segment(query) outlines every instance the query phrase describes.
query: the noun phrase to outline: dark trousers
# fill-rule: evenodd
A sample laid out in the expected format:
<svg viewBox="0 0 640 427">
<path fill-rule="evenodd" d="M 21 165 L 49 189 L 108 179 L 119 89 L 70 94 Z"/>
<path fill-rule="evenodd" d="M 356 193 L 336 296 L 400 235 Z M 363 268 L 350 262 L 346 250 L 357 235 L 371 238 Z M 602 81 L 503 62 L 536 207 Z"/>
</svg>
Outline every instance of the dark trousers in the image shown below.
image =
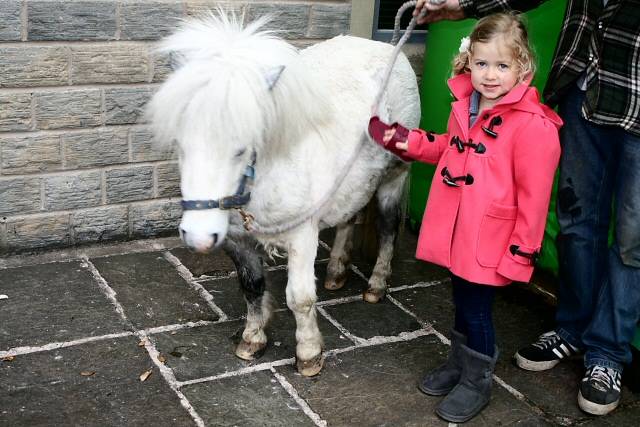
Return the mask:
<svg viewBox="0 0 640 427">
<path fill-rule="evenodd" d="M 451 275 L 453 294 L 453 299 L 455 306 L 455 322 L 454 329 L 467 337 L 467 346 L 476 351 L 489 356 L 493 356 L 495 347 L 495 333 L 492 318 L 492 304 L 494 299 L 495 287 L 491 286 L 473 283 L 452 274 Z"/>
<path fill-rule="evenodd" d="M 603 126 L 591 123 L 582 117 L 581 107 L 586 94 L 575 87 L 563 98 L 559 112 L 565 123 L 560 132 L 562 151 L 558 189 L 557 212 L 560 229 L 557 240 L 560 264 L 560 283 L 558 295 L 557 316 L 558 333 L 571 344 L 585 349 L 585 363 L 588 367 L 598 365 L 621 370 L 622 365 L 631 362 L 630 343 L 634 336 L 640 315 L 640 138 L 619 127 Z M 612 245 L 608 248 L 607 239 L 612 210 L 612 200 L 614 205 L 615 237 Z"/>
</svg>

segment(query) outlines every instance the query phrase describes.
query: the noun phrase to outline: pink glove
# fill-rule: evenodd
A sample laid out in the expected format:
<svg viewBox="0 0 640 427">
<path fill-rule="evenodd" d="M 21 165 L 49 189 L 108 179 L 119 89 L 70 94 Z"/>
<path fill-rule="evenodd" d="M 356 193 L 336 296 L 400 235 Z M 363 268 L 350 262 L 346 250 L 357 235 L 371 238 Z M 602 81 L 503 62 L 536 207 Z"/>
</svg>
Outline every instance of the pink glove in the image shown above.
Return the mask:
<svg viewBox="0 0 640 427">
<path fill-rule="evenodd" d="M 396 142 L 404 142 L 407 140 L 410 130 L 397 123 L 395 123 L 388 125 L 381 121 L 378 116 L 373 116 L 370 120 L 368 128 L 369 134 L 374 141 L 384 148 L 400 158 L 404 161 L 410 161 L 414 160 L 406 155 L 406 151 L 396 148 Z M 388 129 L 395 129 L 395 132 L 393 136 L 389 141 L 385 143 L 383 138 L 385 133 Z"/>
</svg>

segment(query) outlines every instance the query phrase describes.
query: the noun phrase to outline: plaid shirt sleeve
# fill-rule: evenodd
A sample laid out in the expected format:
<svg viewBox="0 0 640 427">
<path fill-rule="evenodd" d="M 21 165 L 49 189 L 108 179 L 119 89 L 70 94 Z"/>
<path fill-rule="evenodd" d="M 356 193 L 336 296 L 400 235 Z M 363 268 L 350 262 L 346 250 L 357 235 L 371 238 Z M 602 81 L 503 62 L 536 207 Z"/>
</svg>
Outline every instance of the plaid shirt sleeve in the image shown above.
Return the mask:
<svg viewBox="0 0 640 427">
<path fill-rule="evenodd" d="M 605 6 L 601 0 L 568 0 L 563 25 L 557 44 L 551 69 L 544 92 L 545 100 L 552 106 L 558 103 L 569 88 L 583 75 L 586 79 L 587 86 L 585 101 L 582 107 L 583 115 L 593 123 L 620 127 L 635 135 L 640 136 L 640 2 L 636 0 L 608 0 Z M 478 18 L 489 14 L 509 10 L 526 11 L 540 5 L 545 0 L 458 0 L 466 16 Z"/>
<path fill-rule="evenodd" d="M 460 0 L 459 2 L 462 9 L 464 10 L 465 16 L 478 18 L 489 14 L 511 10 L 522 12 L 535 8 L 546 0 L 465 0 Z"/>
</svg>

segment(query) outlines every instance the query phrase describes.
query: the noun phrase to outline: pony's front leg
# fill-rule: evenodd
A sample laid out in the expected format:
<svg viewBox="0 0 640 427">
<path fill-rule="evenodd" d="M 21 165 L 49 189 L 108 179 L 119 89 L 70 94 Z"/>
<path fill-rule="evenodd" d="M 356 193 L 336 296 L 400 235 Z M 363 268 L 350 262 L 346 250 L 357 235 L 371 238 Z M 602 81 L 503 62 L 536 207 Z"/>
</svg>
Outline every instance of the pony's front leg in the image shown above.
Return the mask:
<svg viewBox="0 0 640 427">
<path fill-rule="evenodd" d="M 265 332 L 265 328 L 270 318 L 272 311 L 270 295 L 265 291 L 265 283 L 262 259 L 251 247 L 252 242 L 247 245 L 239 244 L 227 239 L 223 248 L 235 264 L 240 284 L 247 306 L 247 314 L 245 326 L 241 340 L 238 344 L 235 352 L 236 356 L 244 360 L 254 360 L 262 355 L 267 344 L 267 336 Z"/>
<path fill-rule="evenodd" d="M 314 263 L 317 252 L 318 238 L 318 228 L 311 224 L 305 224 L 293 233 L 288 249 L 288 281 L 286 291 L 287 305 L 294 314 L 296 322 L 296 338 L 297 344 L 296 349 L 297 369 L 303 376 L 312 376 L 318 374 L 323 366 L 322 347 L 323 343 L 317 322 L 317 314 L 315 303 L 317 299 L 315 286 Z"/>
<path fill-rule="evenodd" d="M 336 232 L 335 237 L 326 271 L 326 278 L 324 283 L 324 287 L 329 290 L 336 290 L 343 287 L 347 279 L 349 265 L 351 256 L 351 252 L 353 245 L 354 217 L 345 224 L 341 224 L 336 227 Z"/>
<path fill-rule="evenodd" d="M 405 182 L 408 175 L 408 165 L 401 164 L 389 171 L 376 193 L 377 205 L 377 226 L 379 246 L 379 251 L 375 266 L 368 282 L 368 288 L 363 294 L 363 300 L 372 303 L 377 303 L 385 296 L 387 288 L 387 281 L 391 274 L 391 263 L 393 256 L 395 239 L 397 235 L 401 218 L 401 201 Z"/>
</svg>

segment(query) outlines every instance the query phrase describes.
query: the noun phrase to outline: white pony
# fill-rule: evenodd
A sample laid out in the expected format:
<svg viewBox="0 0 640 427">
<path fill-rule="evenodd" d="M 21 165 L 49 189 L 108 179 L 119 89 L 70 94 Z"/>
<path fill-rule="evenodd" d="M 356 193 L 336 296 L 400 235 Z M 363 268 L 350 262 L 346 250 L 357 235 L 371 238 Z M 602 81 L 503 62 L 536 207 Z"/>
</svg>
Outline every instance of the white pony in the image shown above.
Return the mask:
<svg viewBox="0 0 640 427">
<path fill-rule="evenodd" d="M 374 303 L 384 296 L 399 215 L 398 206 L 409 167 L 368 139 L 366 129 L 381 79 L 393 49 L 391 45 L 343 35 L 300 51 L 270 32 L 261 29 L 269 18 L 262 18 L 245 26 L 235 17 L 221 13 L 186 22 L 181 29 L 164 41 L 161 50 L 175 58 L 178 66 L 148 104 L 148 112 L 157 140 L 178 143 L 184 214 L 179 229 L 186 246 L 202 253 L 220 245 L 235 262 L 248 309 L 246 326 L 235 354 L 246 360 L 259 356 L 266 346 L 265 327 L 271 314 L 265 293 L 261 254 L 255 251 L 256 241 L 268 248 L 283 248 L 288 254 L 287 304 L 296 318 L 297 368 L 304 375 L 316 375 L 322 367 L 322 338 L 317 326 L 314 266 L 320 229 L 338 226 L 327 272 L 326 288 L 335 289 L 345 284 L 353 217 L 376 195 L 382 228 L 380 252 L 364 298 Z M 415 74 L 403 54 L 398 59 L 377 113 L 388 123 L 399 121 L 409 128 L 419 125 L 419 100 Z M 252 233 L 244 230 L 239 212 L 228 207 L 240 207 L 251 215 Z"/>
</svg>

